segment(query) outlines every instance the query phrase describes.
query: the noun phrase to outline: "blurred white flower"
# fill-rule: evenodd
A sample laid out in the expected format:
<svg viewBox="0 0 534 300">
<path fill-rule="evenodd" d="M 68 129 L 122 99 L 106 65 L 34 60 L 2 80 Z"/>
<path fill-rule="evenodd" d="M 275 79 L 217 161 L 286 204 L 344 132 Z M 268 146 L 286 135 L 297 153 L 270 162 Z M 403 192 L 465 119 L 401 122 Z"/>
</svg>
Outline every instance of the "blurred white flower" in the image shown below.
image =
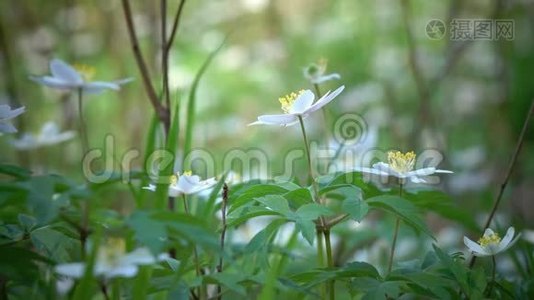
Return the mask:
<svg viewBox="0 0 534 300">
<path fill-rule="evenodd" d="M 313 84 L 320 84 L 327 81 L 332 80 L 338 80 L 342 77 L 337 73 L 326 74 L 327 62 L 325 59 L 320 59 L 318 63 L 313 63 L 304 69 L 304 77 L 308 80 Z"/>
<path fill-rule="evenodd" d="M 38 148 L 44 146 L 48 146 L 64 142 L 70 140 L 77 134 L 73 131 L 60 132 L 59 127 L 53 122 L 46 122 L 41 129 L 40 133 L 36 136 L 32 134 L 27 133 L 23 135 L 20 139 L 12 140 L 11 143 L 16 149 L 21 150 L 30 150 Z"/>
<path fill-rule="evenodd" d="M 320 109 L 331 101 L 343 91 L 344 86 L 341 86 L 332 93 L 328 92 L 322 97 L 314 103 L 315 97 L 314 93 L 309 90 L 303 90 L 298 93 L 292 93 L 283 97 L 279 98 L 279 101 L 285 114 L 271 115 L 262 115 L 258 117 L 258 121 L 254 122 L 248 125 L 271 125 L 290 126 L 299 122 L 299 118 L 303 119 L 307 117 L 312 113 Z"/>
<path fill-rule="evenodd" d="M 139 265 L 149 265 L 168 258 L 168 254 L 160 254 L 157 258 L 146 248 L 139 248 L 129 253 L 126 253 L 125 240 L 118 238 L 109 238 L 98 250 L 93 273 L 94 277 L 102 277 L 106 279 L 117 277 L 132 277 L 137 274 Z M 84 275 L 86 264 L 79 261 L 79 263 L 73 263 L 59 264 L 55 268 L 56 273 L 69 277 L 76 278 L 80 278 Z"/>
<path fill-rule="evenodd" d="M 9 122 L 14 118 L 25 112 L 25 107 L 20 107 L 16 109 L 11 109 L 10 105 L 3 104 L 1 105 L 0 106 L 0 134 L 3 133 L 12 133 L 17 132 L 17 129 Z"/>
<path fill-rule="evenodd" d="M 202 181 L 198 175 L 192 175 L 192 171 L 186 171 L 181 176 L 178 172 L 176 175 L 171 176 L 171 181 L 168 192 L 169 197 L 177 197 L 185 194 L 186 195 L 196 193 L 202 190 L 207 189 L 211 187 L 217 183 L 216 178 L 210 178 Z M 142 188 L 152 191 L 156 191 L 156 187 L 153 183 L 148 186 Z"/>
<path fill-rule="evenodd" d="M 388 151 L 388 163 L 380 162 L 375 164 L 370 168 L 360 167 L 362 168 L 355 168 L 356 171 L 378 175 L 387 177 L 390 176 L 396 177 L 404 181 L 408 178 L 411 182 L 418 183 L 423 183 L 427 182 L 422 177 L 431 175 L 435 173 L 453 173 L 453 171 L 437 169 L 433 167 L 430 167 L 413 170 L 416 162 L 416 154 L 412 151 L 406 153 L 402 153 L 399 151 Z"/>
<path fill-rule="evenodd" d="M 75 282 L 71 278 L 67 277 L 61 277 L 57 279 L 56 284 L 56 290 L 59 295 L 63 296 L 67 294 L 72 288 L 73 287 Z"/>
<path fill-rule="evenodd" d="M 469 249 L 473 255 L 481 257 L 488 256 L 492 256 L 504 251 L 511 247 L 518 239 L 521 235 L 520 233 L 514 238 L 515 229 L 511 226 L 507 231 L 506 235 L 501 239 L 497 233 L 492 230 L 488 228 L 485 231 L 483 236 L 479 239 L 477 243 L 464 236 L 464 243 Z"/>
<path fill-rule="evenodd" d="M 51 59 L 49 67 L 52 76 L 30 76 L 30 79 L 38 83 L 54 88 L 62 90 L 76 90 L 81 89 L 85 93 L 95 94 L 100 93 L 106 89 L 119 90 L 121 85 L 129 82 L 133 80 L 132 78 L 128 78 L 109 82 L 101 81 L 90 81 L 95 72 L 94 68 L 84 65 L 78 65 L 72 66 L 59 59 Z"/>
</svg>

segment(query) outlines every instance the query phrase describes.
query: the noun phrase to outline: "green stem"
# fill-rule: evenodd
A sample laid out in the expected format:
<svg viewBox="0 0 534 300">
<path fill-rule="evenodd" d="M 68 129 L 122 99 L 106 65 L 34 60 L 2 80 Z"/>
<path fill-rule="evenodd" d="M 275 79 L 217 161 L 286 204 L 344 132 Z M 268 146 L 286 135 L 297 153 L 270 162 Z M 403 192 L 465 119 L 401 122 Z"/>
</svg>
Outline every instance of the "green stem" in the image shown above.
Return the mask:
<svg viewBox="0 0 534 300">
<path fill-rule="evenodd" d="M 320 203 L 318 188 L 313 175 L 313 169 L 311 159 L 311 155 L 308 141 L 304 124 L 302 117 L 303 116 L 298 116 L 299 121 L 304 141 L 307 159 L 308 168 L 309 176 L 309 180 L 311 180 L 314 194 L 314 198 L 315 202 Z"/>
<path fill-rule="evenodd" d="M 316 203 L 321 204 L 317 184 L 314 178 L 313 174 L 313 170 L 311 160 L 311 155 L 308 141 L 303 120 L 301 116 L 298 116 L 299 121 L 304 141 L 307 159 L 308 166 L 309 178 L 312 182 L 313 194 L 313 198 Z M 317 249 L 318 259 L 322 266 L 324 262 L 323 253 L 323 246 L 321 236 L 321 234 L 325 227 L 325 222 L 323 217 L 321 216 L 318 223 L 316 227 L 316 234 L 318 238 L 317 245 Z M 325 286 L 325 290 L 329 287 Z"/>
<path fill-rule="evenodd" d="M 400 218 L 398 217 L 397 216 L 396 221 L 394 233 L 393 240 L 390 252 L 388 267 L 388 274 L 391 273 L 394 258 L 395 250 L 400 224 Z M 402 197 L 403 188 L 403 184 L 401 181 L 399 192 L 399 196 Z"/>
<path fill-rule="evenodd" d="M 317 241 L 316 245 L 317 249 L 318 267 L 319 268 L 323 267 L 324 265 L 323 240 L 323 236 L 322 227 L 318 226 L 316 226 L 316 235 Z M 326 293 L 327 295 L 326 287 L 319 287 L 321 295 L 321 299 L 326 299 Z"/>
<path fill-rule="evenodd" d="M 333 268 L 334 266 L 330 236 L 330 230 L 326 229 L 322 232 L 324 233 L 326 249 L 328 266 L 329 268 Z M 328 283 L 328 287 L 329 297 L 330 300 L 334 300 L 335 298 L 335 281 L 331 279 Z"/>
<path fill-rule="evenodd" d="M 199 259 L 197 250 L 195 245 L 193 245 L 193 251 L 195 263 L 195 266 L 196 276 L 199 277 L 201 276 L 201 272 L 199 263 Z M 190 213 L 187 201 L 186 196 L 185 194 L 182 194 L 182 198 L 183 200 L 185 213 L 190 215 Z M 197 294 L 197 296 L 198 294 L 200 299 L 203 299 L 202 294 L 203 289 L 201 285 L 198 289 Z"/>
<path fill-rule="evenodd" d="M 83 110 L 83 91 L 82 87 L 77 89 L 78 101 L 79 124 L 80 138 L 81 136 L 82 153 L 82 160 L 83 162 L 83 157 L 88 153 L 89 147 L 87 131 Z M 82 217 L 81 224 L 79 230 L 81 249 L 81 258 L 84 259 L 85 255 L 86 242 L 89 232 L 88 228 L 89 218 L 89 205 L 88 200 L 80 201 L 80 208 Z"/>
<path fill-rule="evenodd" d="M 80 128 L 79 128 L 82 146 L 82 158 L 88 151 L 89 147 L 87 131 L 84 115 L 83 110 L 83 90 L 82 88 L 78 88 L 77 92 L 78 96 L 78 100 L 79 120 L 79 124 Z"/>
<path fill-rule="evenodd" d="M 120 292 L 120 282 L 119 278 L 114 278 L 112 282 L 112 299 L 115 300 L 119 300 L 121 299 Z"/>
</svg>

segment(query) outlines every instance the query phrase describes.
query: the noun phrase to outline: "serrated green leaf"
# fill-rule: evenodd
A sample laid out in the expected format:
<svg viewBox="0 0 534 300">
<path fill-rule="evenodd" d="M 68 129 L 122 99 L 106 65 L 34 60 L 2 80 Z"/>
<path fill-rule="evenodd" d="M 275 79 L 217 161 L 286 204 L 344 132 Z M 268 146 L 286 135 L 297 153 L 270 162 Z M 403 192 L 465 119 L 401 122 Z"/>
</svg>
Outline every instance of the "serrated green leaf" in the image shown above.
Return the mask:
<svg viewBox="0 0 534 300">
<path fill-rule="evenodd" d="M 398 196 L 387 195 L 383 195 L 370 198 L 366 200 L 367 203 L 370 207 L 382 209 L 393 213 L 403 220 L 406 224 L 413 228 L 418 232 L 424 233 L 430 237 L 434 238 L 431 231 L 427 227 L 419 215 L 418 209 L 410 202 Z"/>
<path fill-rule="evenodd" d="M 261 203 L 266 207 L 271 210 L 281 215 L 286 217 L 290 217 L 292 216 L 292 212 L 289 207 L 289 205 L 287 201 L 283 196 L 277 195 L 268 195 L 263 197 L 255 198 L 255 200 Z"/>
</svg>

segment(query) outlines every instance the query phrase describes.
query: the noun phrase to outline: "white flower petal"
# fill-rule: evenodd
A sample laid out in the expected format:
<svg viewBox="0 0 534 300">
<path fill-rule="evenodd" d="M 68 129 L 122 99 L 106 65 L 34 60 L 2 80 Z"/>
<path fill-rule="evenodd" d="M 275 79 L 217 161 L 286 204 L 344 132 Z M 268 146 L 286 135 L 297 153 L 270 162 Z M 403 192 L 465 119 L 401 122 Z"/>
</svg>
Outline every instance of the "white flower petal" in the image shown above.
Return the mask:
<svg viewBox="0 0 534 300">
<path fill-rule="evenodd" d="M 131 252 L 121 257 L 121 265 L 143 265 L 152 264 L 156 262 L 156 260 L 154 256 L 150 251 L 148 248 L 142 247 L 144 248 L 138 248 Z"/>
<path fill-rule="evenodd" d="M 435 173 L 442 173 L 451 174 L 455 172 L 448 170 L 437 169 L 436 168 Z"/>
<path fill-rule="evenodd" d="M 147 186 L 141 188 L 147 190 L 154 192 L 156 191 L 156 186 L 154 184 L 150 184 Z"/>
<path fill-rule="evenodd" d="M 128 77 L 130 78 L 118 79 L 120 80 L 114 80 L 112 83 L 119 85 L 123 85 L 133 81 L 136 80 L 132 77 Z"/>
<path fill-rule="evenodd" d="M 138 269 L 137 265 L 120 265 L 111 269 L 107 272 L 103 273 L 102 275 L 107 278 L 121 277 L 125 277 L 128 278 L 133 277 L 137 274 L 138 270 Z"/>
<path fill-rule="evenodd" d="M 317 78 L 312 79 L 312 83 L 316 84 L 320 84 L 327 81 L 333 80 L 337 80 L 341 79 L 341 76 L 337 73 L 331 73 L 333 74 L 324 75 Z"/>
<path fill-rule="evenodd" d="M 373 168 L 385 173 L 389 175 L 389 176 L 393 176 L 399 178 L 406 178 L 406 176 L 405 174 L 401 174 L 390 167 L 389 164 L 383 162 L 379 162 L 372 165 Z"/>
<path fill-rule="evenodd" d="M 171 197 L 175 198 L 183 194 L 183 191 L 176 185 L 178 184 L 172 184 L 168 186 L 170 187 L 169 188 L 168 193 L 169 197 Z"/>
<path fill-rule="evenodd" d="M 258 117 L 258 121 L 250 124 L 248 125 L 284 125 L 298 121 L 298 117 L 294 115 L 288 114 L 280 114 L 278 115 L 262 115 Z"/>
<path fill-rule="evenodd" d="M 71 66 L 59 59 L 54 59 L 50 61 L 50 70 L 52 75 L 58 79 L 62 79 L 63 81 L 68 82 L 72 84 L 82 84 L 83 80 L 82 76 Z"/>
<path fill-rule="evenodd" d="M 515 229 L 512 227 L 510 227 L 507 232 L 506 234 L 499 244 L 499 252 L 505 251 L 506 250 L 515 244 L 520 237 L 522 233 L 518 234 L 512 241 L 513 235 L 514 237 Z"/>
<path fill-rule="evenodd" d="M 7 121 L 12 119 L 16 117 L 25 112 L 25 107 L 23 106 L 12 110 L 10 106 L 8 105 L 0 105 L 0 121 Z"/>
<path fill-rule="evenodd" d="M 409 176 L 410 181 L 414 183 L 426 183 L 426 181 L 424 179 L 417 176 Z"/>
<path fill-rule="evenodd" d="M 373 174 L 383 176 L 389 176 L 389 174 L 381 171 L 377 169 L 373 168 L 359 167 L 354 169 L 354 171 L 356 171 L 360 172 Z"/>
<path fill-rule="evenodd" d="M 301 114 L 311 107 L 315 98 L 315 95 L 310 90 L 306 90 L 299 96 L 298 96 L 294 103 L 292 105 L 289 112 L 291 114 Z"/>
<path fill-rule="evenodd" d="M 336 97 L 344 90 L 345 86 L 341 86 L 333 92 L 332 93 L 328 93 L 321 98 L 308 109 L 305 113 L 311 113 L 317 111 L 330 102 Z"/>
<path fill-rule="evenodd" d="M 92 94 L 97 94 L 102 92 L 107 89 L 116 90 L 120 90 L 120 85 L 112 82 L 94 81 L 96 82 L 90 82 L 83 85 L 83 90 L 85 93 Z"/>
<path fill-rule="evenodd" d="M 433 167 L 427 167 L 429 168 L 424 168 L 411 171 L 405 174 L 408 176 L 428 176 L 434 174 L 436 171 L 437 170 Z"/>
<path fill-rule="evenodd" d="M 82 84 L 77 84 L 70 82 L 68 82 L 62 79 L 48 76 L 36 77 L 38 76 L 31 76 L 29 77 L 32 81 L 54 88 L 64 90 L 74 89 L 80 87 L 81 85 Z"/>
<path fill-rule="evenodd" d="M 0 133 L 13 133 L 17 132 L 17 129 L 10 123 L 5 122 L 0 122 Z"/>
<path fill-rule="evenodd" d="M 474 242 L 468 238 L 464 236 L 464 243 L 475 256 L 488 256 L 492 254 L 490 254 L 478 244 Z"/>
<path fill-rule="evenodd" d="M 55 272 L 62 275 L 75 278 L 79 278 L 83 277 L 85 270 L 85 264 L 83 263 L 67 263 L 65 264 L 60 264 L 55 267 Z"/>
</svg>

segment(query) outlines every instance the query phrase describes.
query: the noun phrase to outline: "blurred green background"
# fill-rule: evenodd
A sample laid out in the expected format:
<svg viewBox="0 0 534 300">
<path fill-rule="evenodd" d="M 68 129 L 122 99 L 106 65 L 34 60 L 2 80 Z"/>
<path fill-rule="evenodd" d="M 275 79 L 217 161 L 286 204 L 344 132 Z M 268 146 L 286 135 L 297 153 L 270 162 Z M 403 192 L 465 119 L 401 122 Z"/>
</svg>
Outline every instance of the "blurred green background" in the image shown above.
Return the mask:
<svg viewBox="0 0 534 300">
<path fill-rule="evenodd" d="M 308 0 L 281 1 L 255 0 L 200 0 L 187 2 L 171 54 L 170 79 L 172 98 L 181 103 L 183 113 L 194 76 L 208 56 L 229 35 L 228 39 L 203 77 L 197 93 L 197 117 L 193 145 L 212 154 L 217 164 L 216 173 L 222 173 L 223 156 L 231 149 L 260 149 L 268 155 L 270 170 L 275 175 L 283 172 L 283 160 L 288 150 L 302 147 L 299 128 L 247 127 L 259 114 L 282 113 L 277 98 L 296 90 L 312 88 L 302 74 L 306 66 L 323 58 L 328 61 L 328 72 L 338 72 L 342 79 L 321 85 L 322 92 L 345 84 L 346 90 L 328 107 L 330 126 L 344 113 L 360 113 L 369 128 L 377 129 L 376 140 L 370 148 L 423 151 L 431 148 L 443 154 L 442 168 L 454 170 L 455 174 L 442 179 L 444 188 L 466 209 L 489 209 L 504 175 L 531 100 L 534 96 L 534 3 L 527 1 L 364 1 L 344 0 L 330 1 Z M 65 130 L 76 130 L 77 110 L 74 96 L 40 86 L 28 80 L 28 75 L 47 75 L 50 58 L 60 58 L 70 63 L 84 63 L 96 68 L 95 80 L 107 80 L 134 77 L 135 81 L 124 86 L 121 91 L 86 97 L 85 105 L 91 148 L 105 148 L 105 135 L 113 135 L 115 143 L 113 155 L 120 158 L 127 150 L 138 149 L 142 154 L 133 161 L 133 168 L 141 170 L 145 138 L 153 112 L 143 87 L 128 37 L 120 1 L 96 1 L 2 0 L 0 4 L 0 101 L 27 106 L 27 112 L 14 121 L 20 133 L 37 132 L 44 122 L 54 120 Z M 78 139 L 39 150 L 17 151 L 10 145 L 11 135 L 0 138 L 1 161 L 30 167 L 36 172 L 58 172 L 81 180 Z M 503 209 L 509 211 L 514 221 L 533 227 L 532 196 L 534 192 L 533 134 L 530 130 L 504 199 Z M 159 1 L 132 1 L 135 25 L 156 91 L 161 92 Z M 451 23 L 452 19 L 512 19 L 515 23 L 513 40 L 471 41 L 451 41 Z M 428 21 L 439 19 L 445 23 L 447 31 L 442 39 L 430 39 L 426 32 Z M 321 114 L 310 116 L 307 122 L 313 140 L 321 142 Z M 169 29 L 179 1 L 169 1 L 167 16 Z M 297 163 L 294 175 L 305 174 L 305 161 L 303 156 Z"/>
</svg>

